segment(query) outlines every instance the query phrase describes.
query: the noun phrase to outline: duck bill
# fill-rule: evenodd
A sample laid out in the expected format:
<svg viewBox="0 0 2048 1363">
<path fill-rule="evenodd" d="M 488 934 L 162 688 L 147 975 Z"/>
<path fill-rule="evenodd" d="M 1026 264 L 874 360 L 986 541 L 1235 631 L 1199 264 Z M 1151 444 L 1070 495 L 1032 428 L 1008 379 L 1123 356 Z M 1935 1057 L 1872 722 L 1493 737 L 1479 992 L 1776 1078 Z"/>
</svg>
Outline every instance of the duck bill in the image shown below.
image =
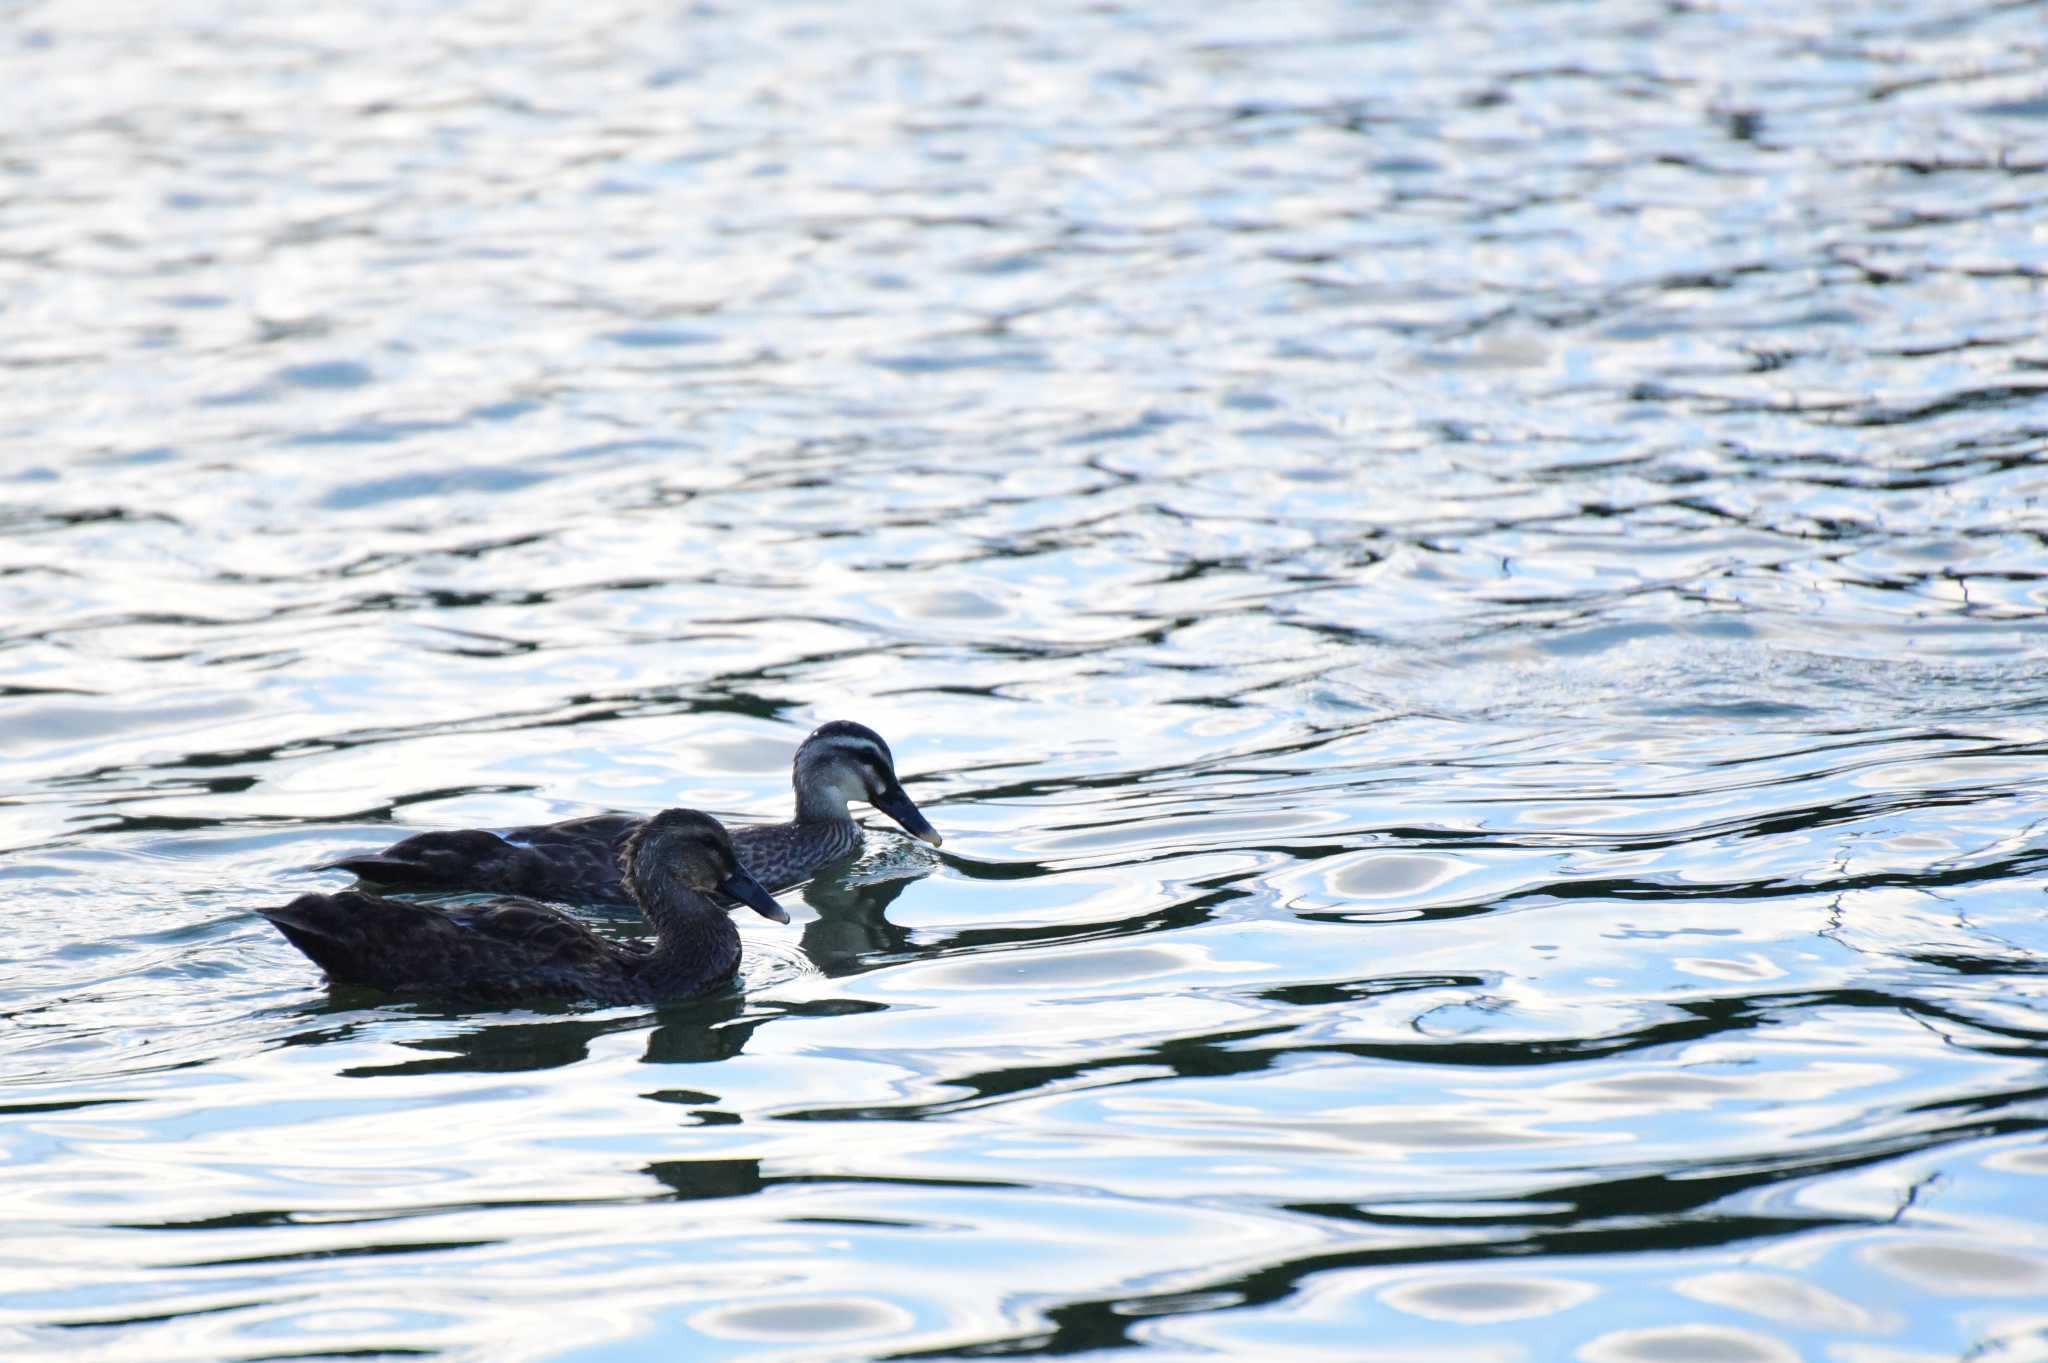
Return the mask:
<svg viewBox="0 0 2048 1363">
<path fill-rule="evenodd" d="M 933 828 L 899 785 L 892 784 L 889 788 L 871 797 L 870 801 L 874 807 L 903 827 L 906 832 L 934 847 L 942 846 L 942 836 Z"/>
<path fill-rule="evenodd" d="M 789 923 L 789 915 L 745 868 L 737 868 L 719 887 L 721 893 L 750 907 L 763 916 L 779 923 Z"/>
</svg>

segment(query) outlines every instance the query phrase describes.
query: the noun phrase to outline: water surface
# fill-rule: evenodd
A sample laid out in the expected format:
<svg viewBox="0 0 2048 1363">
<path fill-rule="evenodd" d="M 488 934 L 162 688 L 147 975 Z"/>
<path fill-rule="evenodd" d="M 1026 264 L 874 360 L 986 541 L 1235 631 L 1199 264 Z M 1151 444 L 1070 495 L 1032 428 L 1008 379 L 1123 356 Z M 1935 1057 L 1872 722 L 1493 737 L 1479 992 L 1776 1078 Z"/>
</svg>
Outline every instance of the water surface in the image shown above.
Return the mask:
<svg viewBox="0 0 2048 1363">
<path fill-rule="evenodd" d="M 1902 1363 L 2048 1353 L 2048 903 L 2048 343 L 2048 33 L 2039 4 L 1685 6 L 1617 4 L 911 7 L 857 16 L 836 6 L 31 6 L 10 26 L 0 219 L 0 870 L 13 912 L 0 983 L 0 1353 L 22 1360 L 1138 1357 Z M 794 926 L 749 921 L 739 986 L 680 1006 L 488 1011 L 332 991 L 252 910 L 343 881 L 318 863 L 410 832 L 689 804 L 737 821 L 785 816 L 792 746 L 834 716 L 887 734 L 942 853 L 876 823 L 864 855 L 785 898 Z"/>
</svg>

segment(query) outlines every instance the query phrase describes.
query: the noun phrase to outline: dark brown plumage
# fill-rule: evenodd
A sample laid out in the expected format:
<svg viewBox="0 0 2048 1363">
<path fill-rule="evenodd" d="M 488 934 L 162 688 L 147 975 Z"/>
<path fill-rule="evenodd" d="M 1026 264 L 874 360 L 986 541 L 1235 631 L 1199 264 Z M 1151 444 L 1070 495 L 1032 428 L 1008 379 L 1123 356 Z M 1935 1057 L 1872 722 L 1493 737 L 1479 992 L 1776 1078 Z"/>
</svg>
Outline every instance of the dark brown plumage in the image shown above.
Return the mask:
<svg viewBox="0 0 2048 1363">
<path fill-rule="evenodd" d="M 628 896 L 619 871 L 619 856 L 628 838 L 647 821 L 636 815 L 608 814 L 492 832 L 479 829 L 418 833 L 378 853 L 344 858 L 329 864 L 371 882 L 395 887 L 505 893 L 573 903 L 615 902 Z M 796 751 L 791 773 L 798 803 L 795 820 L 733 829 L 730 836 L 744 867 L 773 891 L 790 888 L 861 845 L 861 830 L 848 813 L 848 800 L 864 799 L 912 834 L 936 846 L 942 841 L 901 787 L 888 746 L 873 730 L 849 721 L 833 721 L 814 731 Z"/>
<path fill-rule="evenodd" d="M 740 864 L 725 830 L 714 819 L 692 810 L 667 810 L 639 824 L 621 850 L 625 884 L 656 931 L 654 942 L 608 938 L 559 910 L 525 900 L 506 899 L 449 907 L 350 892 L 303 895 L 284 907 L 259 911 L 335 982 L 465 1001 L 508 1002 L 524 999 L 592 999 L 609 1002 L 655 1002 L 700 994 L 732 977 L 740 961 L 740 940 L 724 902 L 708 897 L 715 892 L 749 905 L 766 916 L 786 923 L 788 916 Z"/>
</svg>

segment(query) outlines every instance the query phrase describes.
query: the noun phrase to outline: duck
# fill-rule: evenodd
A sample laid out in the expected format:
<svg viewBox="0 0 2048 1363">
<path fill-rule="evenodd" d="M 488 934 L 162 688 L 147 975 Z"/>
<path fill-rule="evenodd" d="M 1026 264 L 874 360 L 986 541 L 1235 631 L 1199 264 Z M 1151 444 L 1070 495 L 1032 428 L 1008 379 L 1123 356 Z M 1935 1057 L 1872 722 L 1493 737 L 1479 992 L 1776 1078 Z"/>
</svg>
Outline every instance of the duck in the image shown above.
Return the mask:
<svg viewBox="0 0 2048 1363">
<path fill-rule="evenodd" d="M 425 995 L 458 1002 L 507 1003 L 530 1000 L 591 1000 L 609 1003 L 660 1003 L 702 995 L 734 977 L 741 958 L 741 940 L 728 910 L 741 903 L 774 921 L 788 923 L 789 915 L 741 864 L 729 833 L 710 815 L 671 808 L 642 821 L 627 837 L 620 856 L 624 884 L 657 934 L 653 940 L 613 940 L 560 909 L 527 899 L 505 898 L 448 906 L 347 891 L 303 894 L 284 907 L 257 910 L 337 985 L 368 986 L 391 993 Z"/>
<path fill-rule="evenodd" d="M 378 853 L 344 857 L 321 868 L 350 871 L 363 881 L 385 886 L 453 892 L 482 891 L 576 904 L 619 902 L 628 897 L 620 869 L 620 851 L 646 820 L 629 814 L 604 814 L 503 830 L 438 830 L 413 835 Z M 836 719 L 817 728 L 798 746 L 791 765 L 796 808 L 792 821 L 735 828 L 730 837 L 746 870 L 772 892 L 791 888 L 861 846 L 862 830 L 848 812 L 849 801 L 864 800 L 915 837 L 937 848 L 944 841 L 903 790 L 889 746 L 874 730 L 852 721 Z"/>
</svg>

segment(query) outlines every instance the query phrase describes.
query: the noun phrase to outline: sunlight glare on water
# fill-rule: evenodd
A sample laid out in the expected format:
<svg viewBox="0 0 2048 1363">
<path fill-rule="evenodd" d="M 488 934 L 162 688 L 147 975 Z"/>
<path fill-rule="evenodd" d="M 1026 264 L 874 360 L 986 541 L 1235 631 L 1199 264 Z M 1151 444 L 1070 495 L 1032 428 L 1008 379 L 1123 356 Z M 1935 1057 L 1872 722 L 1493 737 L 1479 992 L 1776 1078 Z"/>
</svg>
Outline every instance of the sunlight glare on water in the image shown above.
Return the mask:
<svg viewBox="0 0 2048 1363">
<path fill-rule="evenodd" d="M 2048 1341 L 2048 1147 L 2042 1146 L 2048 808 L 2048 353 L 2040 324 L 2048 249 L 2048 35 L 2036 6 L 1610 4 L 963 7 L 84 6 L 25 9 L 0 47 L 17 114 L 0 134 L 0 336 L 0 825 L 14 945 L 0 968 L 0 1356 L 130 1363 L 352 1357 L 578 1360 L 1043 1356 L 1730 1363 L 2041 1358 Z M 688 805 L 738 824 L 788 817 L 793 747 L 832 717 L 873 726 L 945 842 L 935 852 L 870 812 L 863 851 L 782 898 L 792 926 L 747 916 L 737 984 L 672 1006 L 483 1008 L 334 988 L 254 911 L 348 880 L 321 864 L 414 833 Z"/>
</svg>

